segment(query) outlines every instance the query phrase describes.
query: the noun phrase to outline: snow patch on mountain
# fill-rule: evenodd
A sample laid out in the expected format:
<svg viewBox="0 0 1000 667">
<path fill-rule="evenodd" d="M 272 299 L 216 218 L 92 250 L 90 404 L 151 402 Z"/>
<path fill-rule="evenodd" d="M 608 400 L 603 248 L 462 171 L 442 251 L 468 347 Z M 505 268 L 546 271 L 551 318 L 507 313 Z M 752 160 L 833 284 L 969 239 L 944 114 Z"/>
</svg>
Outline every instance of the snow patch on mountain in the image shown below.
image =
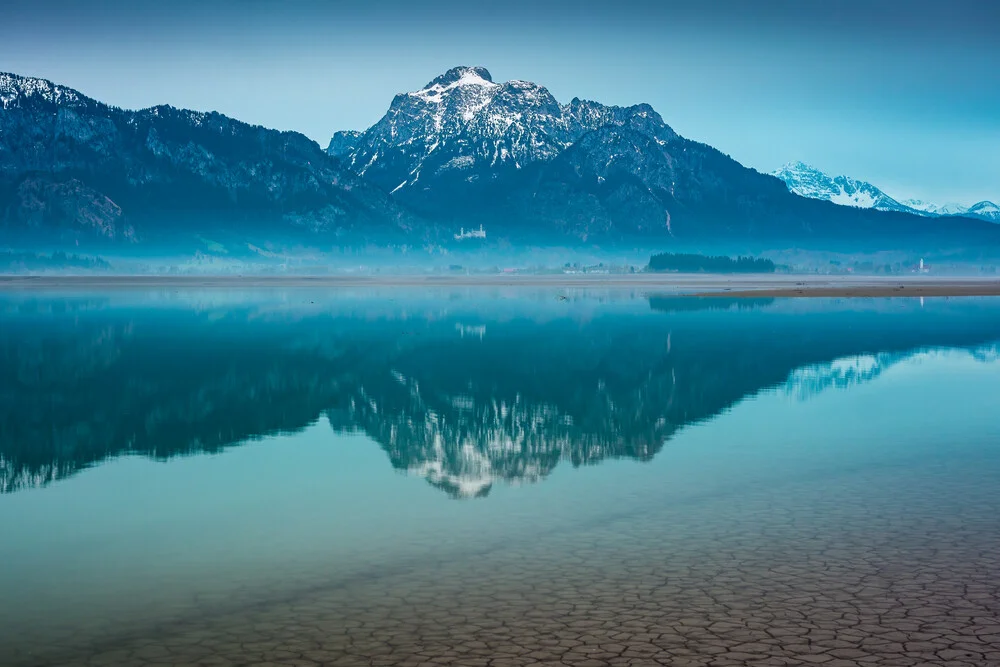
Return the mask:
<svg viewBox="0 0 1000 667">
<path fill-rule="evenodd" d="M 420 98 L 426 102 L 438 104 L 442 102 L 446 94 L 457 87 L 478 86 L 488 89 L 498 87 L 492 80 L 488 72 L 480 68 L 459 68 L 456 72 L 457 77 L 452 80 L 436 80 L 421 90 L 409 93 L 409 95 Z"/>
</svg>

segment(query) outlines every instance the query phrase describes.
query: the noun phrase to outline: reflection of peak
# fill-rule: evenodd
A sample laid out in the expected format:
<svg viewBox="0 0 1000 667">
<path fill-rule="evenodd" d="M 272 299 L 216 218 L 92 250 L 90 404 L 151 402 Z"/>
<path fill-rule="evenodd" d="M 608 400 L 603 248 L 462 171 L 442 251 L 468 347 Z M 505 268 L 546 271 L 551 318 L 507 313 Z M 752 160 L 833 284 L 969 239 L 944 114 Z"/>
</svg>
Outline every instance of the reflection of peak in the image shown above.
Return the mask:
<svg viewBox="0 0 1000 667">
<path fill-rule="evenodd" d="M 867 382 L 876 378 L 889 366 L 901 360 L 908 355 L 877 355 L 867 354 L 837 359 L 827 363 L 808 366 L 792 371 L 784 386 L 786 392 L 800 399 L 806 399 L 817 395 L 831 388 L 845 388 Z"/>
<path fill-rule="evenodd" d="M 457 498 L 466 498 L 485 497 L 490 492 L 495 480 L 488 470 L 484 470 L 480 475 L 470 472 L 456 474 L 446 471 L 441 461 L 427 461 L 408 469 L 408 473 L 416 476 L 423 477 L 434 486 L 445 491 L 451 496 Z"/>
<path fill-rule="evenodd" d="M 433 397 L 427 402 L 413 386 L 405 393 L 387 388 L 365 390 L 362 400 L 351 401 L 348 410 L 336 421 L 358 426 L 386 449 L 394 466 L 411 474 L 422 476 L 454 497 L 465 498 L 485 496 L 497 481 L 512 485 L 536 482 L 550 473 L 560 459 L 566 458 L 579 461 L 582 453 L 573 449 L 589 439 L 574 437 L 571 419 L 561 416 L 557 407 L 543 404 L 533 406 L 516 395 L 510 402 L 499 398 L 477 403 L 473 397 L 461 395 Z M 607 451 L 607 444 L 598 448 Z M 378 391 L 380 399 L 373 397 Z"/>
<path fill-rule="evenodd" d="M 900 353 L 889 353 L 867 354 L 839 358 L 827 363 L 810 365 L 792 371 L 784 385 L 784 391 L 788 394 L 804 400 L 813 397 L 830 389 L 843 389 L 860 385 L 871 381 L 879 377 L 890 368 L 900 363 L 945 353 L 940 350 L 917 350 Z M 978 362 L 991 363 L 1000 360 L 1000 345 L 991 344 L 964 351 Z"/>
</svg>

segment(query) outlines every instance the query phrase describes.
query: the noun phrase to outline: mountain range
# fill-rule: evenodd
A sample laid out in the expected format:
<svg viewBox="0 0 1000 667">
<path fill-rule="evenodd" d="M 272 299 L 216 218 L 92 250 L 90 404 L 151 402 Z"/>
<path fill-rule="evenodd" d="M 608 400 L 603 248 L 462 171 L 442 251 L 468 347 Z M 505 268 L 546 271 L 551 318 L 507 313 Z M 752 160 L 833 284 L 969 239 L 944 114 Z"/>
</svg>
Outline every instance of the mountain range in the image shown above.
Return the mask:
<svg viewBox="0 0 1000 667">
<path fill-rule="evenodd" d="M 1000 228 L 969 218 L 955 218 L 946 227 L 912 209 L 856 208 L 794 195 L 780 179 L 744 167 L 715 148 L 679 136 L 648 104 L 620 107 L 577 99 L 561 105 L 546 88 L 526 81 L 498 82 L 482 67 L 455 67 L 416 91 L 395 95 L 385 116 L 364 132 L 336 132 L 326 150 L 301 134 L 249 125 L 214 112 L 206 113 L 159 106 L 132 112 L 107 105 L 66 87 L 35 78 L 0 73 L 0 225 L 6 245 L 13 249 L 108 246 L 144 254 L 175 246 L 185 250 L 215 248 L 224 253 L 276 247 L 340 248 L 373 247 L 567 246 L 749 250 L 788 246 L 850 250 L 897 248 L 922 251 L 1000 246 Z M 456 238 L 456 231 L 482 225 L 487 239 Z"/>
<path fill-rule="evenodd" d="M 44 80 L 0 73 L 0 226 L 8 243 L 72 245 L 93 241 L 121 244 L 168 244 L 184 236 L 217 231 L 249 239 L 328 233 L 341 236 L 360 229 L 366 237 L 381 232 L 408 231 L 408 216 L 384 193 L 356 176 L 300 133 L 275 131 L 239 122 L 218 113 L 203 113 L 162 106 L 132 112 L 105 105 L 76 91 Z"/>
<path fill-rule="evenodd" d="M 681 246 L 721 243 L 769 245 L 789 243 L 815 247 L 874 244 L 884 248 L 972 234 L 991 244 L 997 231 L 963 221 L 950 230 L 917 218 L 902 207 L 891 216 L 873 210 L 831 205 L 792 196 L 779 180 L 744 167 L 714 148 L 681 137 L 648 105 L 614 107 L 576 98 L 562 105 L 544 87 L 525 81 L 494 82 L 488 70 L 480 67 L 455 67 L 416 91 L 396 95 L 384 117 L 364 132 L 337 132 L 327 149 L 364 178 L 425 217 L 453 224 L 478 224 L 524 241 L 556 237 L 584 243 L 621 241 Z"/>
<path fill-rule="evenodd" d="M 814 167 L 800 161 L 789 163 L 772 174 L 786 183 L 790 191 L 801 196 L 859 208 L 903 212 L 932 217 L 953 216 L 975 218 L 1000 224 L 1000 206 L 990 201 L 981 201 L 970 206 L 953 203 L 941 205 L 914 199 L 896 200 L 871 183 L 846 176 L 831 176 Z"/>
</svg>

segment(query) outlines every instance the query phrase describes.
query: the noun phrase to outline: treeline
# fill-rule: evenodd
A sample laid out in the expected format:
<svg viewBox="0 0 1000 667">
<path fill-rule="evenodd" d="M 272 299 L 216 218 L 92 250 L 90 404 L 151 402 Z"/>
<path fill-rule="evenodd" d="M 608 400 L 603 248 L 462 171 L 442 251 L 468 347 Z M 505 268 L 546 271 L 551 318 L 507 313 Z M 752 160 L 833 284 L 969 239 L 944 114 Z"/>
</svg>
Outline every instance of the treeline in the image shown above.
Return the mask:
<svg viewBox="0 0 1000 667">
<path fill-rule="evenodd" d="M 648 267 L 650 271 L 704 272 L 719 273 L 773 273 L 776 268 L 775 263 L 768 259 L 743 256 L 733 258 L 726 256 L 710 256 L 691 254 L 660 253 L 651 256 Z"/>
<path fill-rule="evenodd" d="M 106 270 L 110 268 L 109 263 L 99 257 L 87 257 L 58 251 L 49 256 L 26 252 L 0 251 L 0 272 L 13 273 L 25 271 L 71 269 Z"/>
</svg>

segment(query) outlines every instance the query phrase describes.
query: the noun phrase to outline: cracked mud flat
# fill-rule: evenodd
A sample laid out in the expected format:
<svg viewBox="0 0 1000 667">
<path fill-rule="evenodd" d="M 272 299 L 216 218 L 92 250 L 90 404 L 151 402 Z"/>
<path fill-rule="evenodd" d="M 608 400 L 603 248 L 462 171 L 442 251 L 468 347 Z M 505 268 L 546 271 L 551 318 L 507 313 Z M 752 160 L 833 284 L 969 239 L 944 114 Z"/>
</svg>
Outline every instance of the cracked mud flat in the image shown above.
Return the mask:
<svg viewBox="0 0 1000 667">
<path fill-rule="evenodd" d="M 943 459 L 914 468 L 857 471 L 828 480 L 802 480 L 775 488 L 750 488 L 671 507 L 625 508 L 618 518 L 484 551 L 469 547 L 466 557 L 420 563 L 383 575 L 304 585 L 296 592 L 263 592 L 255 603 L 190 609 L 171 622 L 125 634 L 73 631 L 6 653 L 5 665 L 459 665 L 499 667 L 510 665 L 821 665 L 832 666 L 1000 665 L 1000 501 L 994 460 L 953 462 Z"/>
</svg>

